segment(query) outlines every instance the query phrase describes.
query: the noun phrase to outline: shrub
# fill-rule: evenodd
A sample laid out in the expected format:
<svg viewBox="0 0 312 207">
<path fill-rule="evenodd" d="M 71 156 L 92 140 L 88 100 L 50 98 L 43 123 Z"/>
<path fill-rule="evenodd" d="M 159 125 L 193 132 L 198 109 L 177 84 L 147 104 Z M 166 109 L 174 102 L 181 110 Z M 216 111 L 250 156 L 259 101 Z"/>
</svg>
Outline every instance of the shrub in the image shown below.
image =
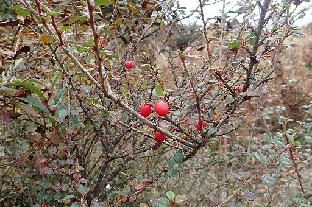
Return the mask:
<svg viewBox="0 0 312 207">
<path fill-rule="evenodd" d="M 138 205 L 140 195 L 144 196 L 148 188 L 159 181 L 176 175 L 184 162 L 189 160 L 208 146 L 213 149 L 219 138 L 236 130 L 245 112 L 240 106 L 245 102 L 261 95 L 261 87 L 268 82 L 276 67 L 276 62 L 283 49 L 283 42 L 292 33 L 295 11 L 289 2 L 278 3 L 268 0 L 261 2 L 249 1 L 241 15 L 242 19 L 238 27 L 226 28 L 226 23 L 230 19 L 223 10 L 219 27 L 214 28 L 220 35 L 216 38 L 210 38 L 210 28 L 203 12 L 204 2 L 200 0 L 198 12 L 202 20 L 201 39 L 204 45 L 196 50 L 201 53 L 198 57 L 190 56 L 184 49 L 194 40 L 187 35 L 178 36 L 173 28 L 180 28 L 180 18 L 172 18 L 172 13 L 179 15 L 179 10 L 166 1 L 119 1 L 75 1 L 74 5 L 67 1 L 61 2 L 34 0 L 14 1 L 19 24 L 15 31 L 7 30 L 3 46 L 13 45 L 13 51 L 1 50 L 3 68 L 1 82 L 1 152 L 1 202 L 5 205 L 29 206 L 33 205 L 52 206 L 102 205 L 107 206 Z M 153 105 L 160 100 L 169 103 L 169 116 L 159 116 L 155 113 L 145 118 L 138 113 L 140 105 L 144 103 Z M 156 59 L 162 49 L 147 52 L 146 41 L 154 37 L 158 35 L 157 45 L 167 50 L 172 70 L 157 67 Z M 168 205 L 176 205 L 177 197 L 183 201 L 184 196 L 166 192 Z M 103 7 L 108 6 L 114 15 L 108 22 L 103 15 Z M 155 142 L 153 135 L 155 131 L 167 136 L 164 142 Z M 202 130 L 195 130 L 196 119 L 207 123 Z M 134 66 L 126 70 L 123 64 L 127 61 L 134 61 Z M 171 33 L 176 38 L 175 47 L 171 47 Z M 122 39 L 125 45 L 119 45 L 117 39 Z M 180 71 L 181 76 L 177 77 L 175 69 Z M 260 9 L 260 14 L 256 16 L 255 9 Z"/>
</svg>

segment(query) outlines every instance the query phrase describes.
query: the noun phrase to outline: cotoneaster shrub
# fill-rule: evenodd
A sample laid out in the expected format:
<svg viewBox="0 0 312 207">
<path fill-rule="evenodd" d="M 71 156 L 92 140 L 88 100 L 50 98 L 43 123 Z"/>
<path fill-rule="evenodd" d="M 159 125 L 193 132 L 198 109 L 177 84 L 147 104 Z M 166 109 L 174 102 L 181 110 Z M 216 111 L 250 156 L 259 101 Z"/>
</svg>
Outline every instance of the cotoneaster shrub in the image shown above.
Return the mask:
<svg viewBox="0 0 312 207">
<path fill-rule="evenodd" d="M 276 68 L 276 62 L 283 49 L 283 41 L 294 31 L 292 25 L 298 16 L 296 8 L 291 1 L 279 2 L 270 0 L 242 2 L 245 8 L 237 14 L 242 20 L 233 26 L 227 22 L 234 22 L 224 9 L 215 23 L 208 22 L 203 11 L 206 2 L 199 0 L 197 12 L 202 21 L 202 26 L 195 30 L 199 40 L 190 39 L 178 46 L 176 29 L 181 27 L 181 19 L 185 17 L 175 1 L 124 1 L 92 0 L 69 2 L 18 0 L 11 7 L 19 18 L 2 24 L 6 29 L 2 44 L 1 108 L 1 140 L 0 144 L 1 168 L 1 204 L 21 206 L 85 206 L 89 205 L 118 206 L 138 206 L 147 191 L 164 179 L 177 175 L 184 162 L 192 159 L 204 148 L 213 148 L 217 139 L 236 130 L 246 115 L 242 103 L 261 96 L 262 88 L 269 81 Z M 184 197 L 168 191 L 163 206 L 175 206 L 185 201 Z M 139 113 L 142 102 L 150 104 L 155 112 L 146 117 Z M 168 59 L 168 67 L 159 69 L 157 59 L 162 54 Z M 201 130 L 196 130 L 196 120 L 203 120 Z M 157 205 L 150 198 L 149 205 Z"/>
</svg>

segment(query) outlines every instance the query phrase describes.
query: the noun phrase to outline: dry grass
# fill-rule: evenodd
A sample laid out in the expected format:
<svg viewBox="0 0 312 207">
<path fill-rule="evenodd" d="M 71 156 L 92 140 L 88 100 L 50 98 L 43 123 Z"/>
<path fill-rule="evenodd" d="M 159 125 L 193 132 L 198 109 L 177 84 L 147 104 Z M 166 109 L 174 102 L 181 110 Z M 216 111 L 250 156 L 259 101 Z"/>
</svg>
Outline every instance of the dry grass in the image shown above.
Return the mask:
<svg viewBox="0 0 312 207">
<path fill-rule="evenodd" d="M 261 142 L 261 136 L 265 133 L 269 134 L 281 130 L 281 126 L 278 122 L 278 116 L 281 115 L 294 120 L 288 127 L 296 127 L 296 121 L 301 121 L 306 118 L 303 107 L 311 101 L 312 83 L 312 29 L 302 29 L 306 37 L 290 37 L 285 44 L 292 45 L 283 52 L 280 58 L 280 62 L 271 82 L 266 86 L 262 88 L 261 98 L 253 99 L 243 106 L 249 118 L 241 123 L 239 130 L 231 134 L 230 137 L 220 139 L 221 146 L 220 155 L 231 152 L 230 148 L 238 144 L 245 149 L 249 148 L 250 143 L 249 136 L 258 137 Z M 237 177 L 232 177 L 227 172 L 232 170 L 240 172 L 240 168 L 231 167 L 209 163 L 214 159 L 207 155 L 207 151 L 203 150 L 193 159 L 184 166 L 185 169 L 191 169 L 182 172 L 179 178 L 173 179 L 167 183 L 167 190 L 171 190 L 181 194 L 187 194 L 189 199 L 187 206 L 208 206 L 202 203 L 209 203 L 211 206 L 215 206 L 225 198 L 229 197 L 228 193 L 237 188 L 235 185 L 223 186 L 223 179 L 233 183 L 237 182 Z M 280 175 L 280 184 L 276 185 L 272 191 L 272 197 L 262 196 L 260 192 L 267 187 L 258 181 L 247 187 L 243 187 L 244 191 L 248 189 L 256 193 L 258 197 L 255 201 L 250 202 L 248 206 L 252 206 L 257 203 L 268 203 L 267 206 L 274 206 L 274 204 L 284 202 L 296 193 L 298 184 L 294 172 L 285 168 L 285 172 Z M 311 168 L 304 161 L 300 152 L 301 160 L 299 162 L 301 176 L 303 177 L 305 187 L 308 187 L 311 182 Z M 196 64 L 204 52 L 191 52 L 189 59 L 194 69 L 198 68 Z M 250 167 L 249 171 L 243 172 L 252 174 L 253 170 L 257 168 L 258 163 L 241 163 L 242 170 Z M 166 60 L 165 56 L 160 56 L 158 63 L 162 68 L 168 68 L 169 64 Z M 273 111 L 269 120 L 262 117 L 271 110 Z M 277 106 L 284 106 L 285 110 L 280 112 L 274 111 Z M 169 71 L 165 71 L 166 77 L 171 78 Z M 243 191 L 236 195 L 237 198 L 242 197 Z M 290 184 L 287 188 L 282 182 Z M 177 65 L 179 65 L 179 60 L 175 59 Z M 239 156 L 244 157 L 244 152 Z"/>
</svg>

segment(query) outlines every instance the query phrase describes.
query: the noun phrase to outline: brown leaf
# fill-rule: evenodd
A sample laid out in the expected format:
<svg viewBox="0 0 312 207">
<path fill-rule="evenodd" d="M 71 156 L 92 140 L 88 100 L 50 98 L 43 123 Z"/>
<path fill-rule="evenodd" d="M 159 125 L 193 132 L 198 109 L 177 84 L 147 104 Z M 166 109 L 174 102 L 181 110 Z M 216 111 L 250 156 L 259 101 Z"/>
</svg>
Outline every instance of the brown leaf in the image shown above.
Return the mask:
<svg viewBox="0 0 312 207">
<path fill-rule="evenodd" d="M 34 163 L 36 167 L 37 167 L 40 172 L 44 172 L 46 171 L 48 167 L 46 166 L 46 162 L 47 160 L 44 156 L 40 155 L 36 157 Z"/>
<path fill-rule="evenodd" d="M 37 144 L 41 145 L 42 144 L 44 140 L 41 134 L 36 132 L 37 133 L 35 133 L 31 135 L 30 134 L 29 140 L 31 144 Z"/>
<path fill-rule="evenodd" d="M 49 133 L 47 133 L 47 137 L 50 141 L 51 143 L 55 144 L 59 144 L 64 143 L 64 139 L 61 138 L 57 130 L 55 129 L 53 129 L 53 131 Z"/>
</svg>

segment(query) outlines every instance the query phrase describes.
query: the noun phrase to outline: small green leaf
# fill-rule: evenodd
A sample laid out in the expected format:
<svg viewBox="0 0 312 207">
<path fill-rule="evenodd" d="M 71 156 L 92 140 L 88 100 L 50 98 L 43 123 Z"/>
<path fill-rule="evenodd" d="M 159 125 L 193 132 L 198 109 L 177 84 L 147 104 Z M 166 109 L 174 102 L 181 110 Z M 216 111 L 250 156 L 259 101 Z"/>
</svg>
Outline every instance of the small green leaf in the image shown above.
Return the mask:
<svg viewBox="0 0 312 207">
<path fill-rule="evenodd" d="M 286 154 L 284 154 L 280 157 L 279 161 L 284 164 L 289 165 L 287 164 L 292 164 L 292 161 L 288 158 Z"/>
<path fill-rule="evenodd" d="M 166 192 L 166 195 L 169 200 L 172 201 L 175 199 L 175 193 L 171 191 L 167 191 L 169 192 Z"/>
<path fill-rule="evenodd" d="M 58 110 L 56 114 L 59 120 L 62 120 L 60 121 L 64 120 L 64 119 L 68 114 L 68 110 L 65 108 L 61 108 L 63 109 Z"/>
<path fill-rule="evenodd" d="M 94 40 L 92 39 L 88 39 L 84 42 L 83 42 L 82 46 L 85 47 L 89 48 L 90 47 L 93 45 L 94 45 Z"/>
<path fill-rule="evenodd" d="M 256 159 L 263 163 L 267 163 L 267 159 L 268 160 L 266 156 L 264 155 L 259 151 L 254 153 L 256 154 L 255 155 Z"/>
<path fill-rule="evenodd" d="M 169 207 L 170 204 L 169 203 L 168 199 L 164 198 L 160 198 L 157 203 L 156 207 Z"/>
<path fill-rule="evenodd" d="M 109 0 L 95 0 L 95 4 L 98 6 L 106 6 L 111 4 L 111 1 Z"/>
<path fill-rule="evenodd" d="M 19 152 L 22 153 L 26 153 L 29 148 L 29 145 L 25 139 L 23 139 L 19 141 Z"/>
<path fill-rule="evenodd" d="M 43 4 L 42 7 L 45 12 L 50 16 L 58 16 L 62 13 L 59 11 L 51 10 L 50 8 Z"/>
<path fill-rule="evenodd" d="M 183 154 L 182 150 L 178 149 L 177 151 L 176 149 L 176 152 L 173 157 L 173 158 L 176 162 L 177 163 L 182 163 L 184 156 L 183 158 Z"/>
<path fill-rule="evenodd" d="M 159 82 L 156 82 L 155 87 L 155 92 L 157 96 L 162 96 L 164 91 L 162 87 Z"/>
<path fill-rule="evenodd" d="M 246 37 L 248 38 L 246 38 L 249 43 L 249 44 L 254 45 L 255 43 L 255 39 L 256 39 L 254 34 L 252 33 L 251 33 Z"/>
<path fill-rule="evenodd" d="M 27 16 L 31 13 L 31 10 L 29 9 L 24 8 L 19 5 L 15 5 L 17 6 L 14 6 L 15 12 L 20 16 L 26 17 Z"/>
<path fill-rule="evenodd" d="M 71 115 L 70 118 L 70 122 L 73 126 L 77 128 L 81 127 L 81 122 L 80 124 L 78 116 Z"/>
<path fill-rule="evenodd" d="M 79 192 L 84 196 L 89 192 L 90 188 L 81 184 L 80 184 L 77 190 L 79 191 L 77 192 Z"/>
<path fill-rule="evenodd" d="M 18 81 L 14 82 L 10 85 L 17 86 L 22 86 L 24 88 L 29 90 L 38 95 L 39 98 L 44 98 L 44 96 L 41 90 L 37 87 L 30 81 Z"/>
<path fill-rule="evenodd" d="M 142 89 L 146 89 L 148 85 L 148 82 L 145 80 L 144 80 L 141 86 Z"/>
<path fill-rule="evenodd" d="M 32 96 L 28 96 L 24 98 L 18 98 L 21 100 L 39 109 L 43 112 L 47 113 L 48 115 L 49 111 L 48 108 L 40 101 L 34 97 Z"/>
<path fill-rule="evenodd" d="M 129 92 L 128 88 L 122 87 L 121 86 L 120 91 L 123 96 L 126 96 Z"/>
<path fill-rule="evenodd" d="M 238 47 L 239 47 L 240 43 L 240 41 L 236 39 L 234 40 L 233 40 L 229 43 L 228 47 L 230 48 L 228 49 L 234 49 Z"/>
<path fill-rule="evenodd" d="M 70 26 L 60 26 L 60 28 L 62 32 L 66 32 L 72 29 L 72 27 Z"/>
<path fill-rule="evenodd" d="M 54 104 L 57 104 L 61 99 L 63 95 L 63 94 L 60 88 L 59 88 L 56 93 L 56 94 L 54 98 Z"/>
<path fill-rule="evenodd" d="M 105 57 L 111 60 L 119 58 L 117 57 L 119 56 L 112 51 L 109 51 L 107 50 L 103 52 Z"/>
<path fill-rule="evenodd" d="M 275 182 L 275 178 L 271 176 L 266 174 L 267 175 L 263 175 L 261 178 L 262 181 L 270 185 L 273 185 Z"/>
<path fill-rule="evenodd" d="M 141 67 L 144 68 L 150 68 L 153 67 L 149 64 L 142 64 Z"/>
<path fill-rule="evenodd" d="M 217 131 L 217 129 L 215 128 L 210 128 L 208 131 L 208 136 L 210 137 L 214 135 Z"/>
<path fill-rule="evenodd" d="M 79 203 L 76 202 L 72 204 L 71 205 L 70 207 L 80 207 Z"/>
<path fill-rule="evenodd" d="M 85 21 L 88 17 L 84 15 L 80 15 L 82 16 L 74 16 L 70 19 L 74 22 L 78 21 L 81 22 Z"/>
<path fill-rule="evenodd" d="M 4 147 L 0 145 L 0 154 L 4 154 L 5 152 L 5 148 Z"/>
<path fill-rule="evenodd" d="M 285 8 L 288 12 L 291 6 L 290 4 L 284 4 L 283 6 L 284 10 Z"/>
<path fill-rule="evenodd" d="M 76 197 L 73 195 L 67 195 L 61 200 L 66 200 L 71 199 Z"/>
<path fill-rule="evenodd" d="M 271 143 L 272 140 L 270 135 L 266 134 L 263 134 L 262 136 L 264 141 L 268 143 Z"/>
</svg>

